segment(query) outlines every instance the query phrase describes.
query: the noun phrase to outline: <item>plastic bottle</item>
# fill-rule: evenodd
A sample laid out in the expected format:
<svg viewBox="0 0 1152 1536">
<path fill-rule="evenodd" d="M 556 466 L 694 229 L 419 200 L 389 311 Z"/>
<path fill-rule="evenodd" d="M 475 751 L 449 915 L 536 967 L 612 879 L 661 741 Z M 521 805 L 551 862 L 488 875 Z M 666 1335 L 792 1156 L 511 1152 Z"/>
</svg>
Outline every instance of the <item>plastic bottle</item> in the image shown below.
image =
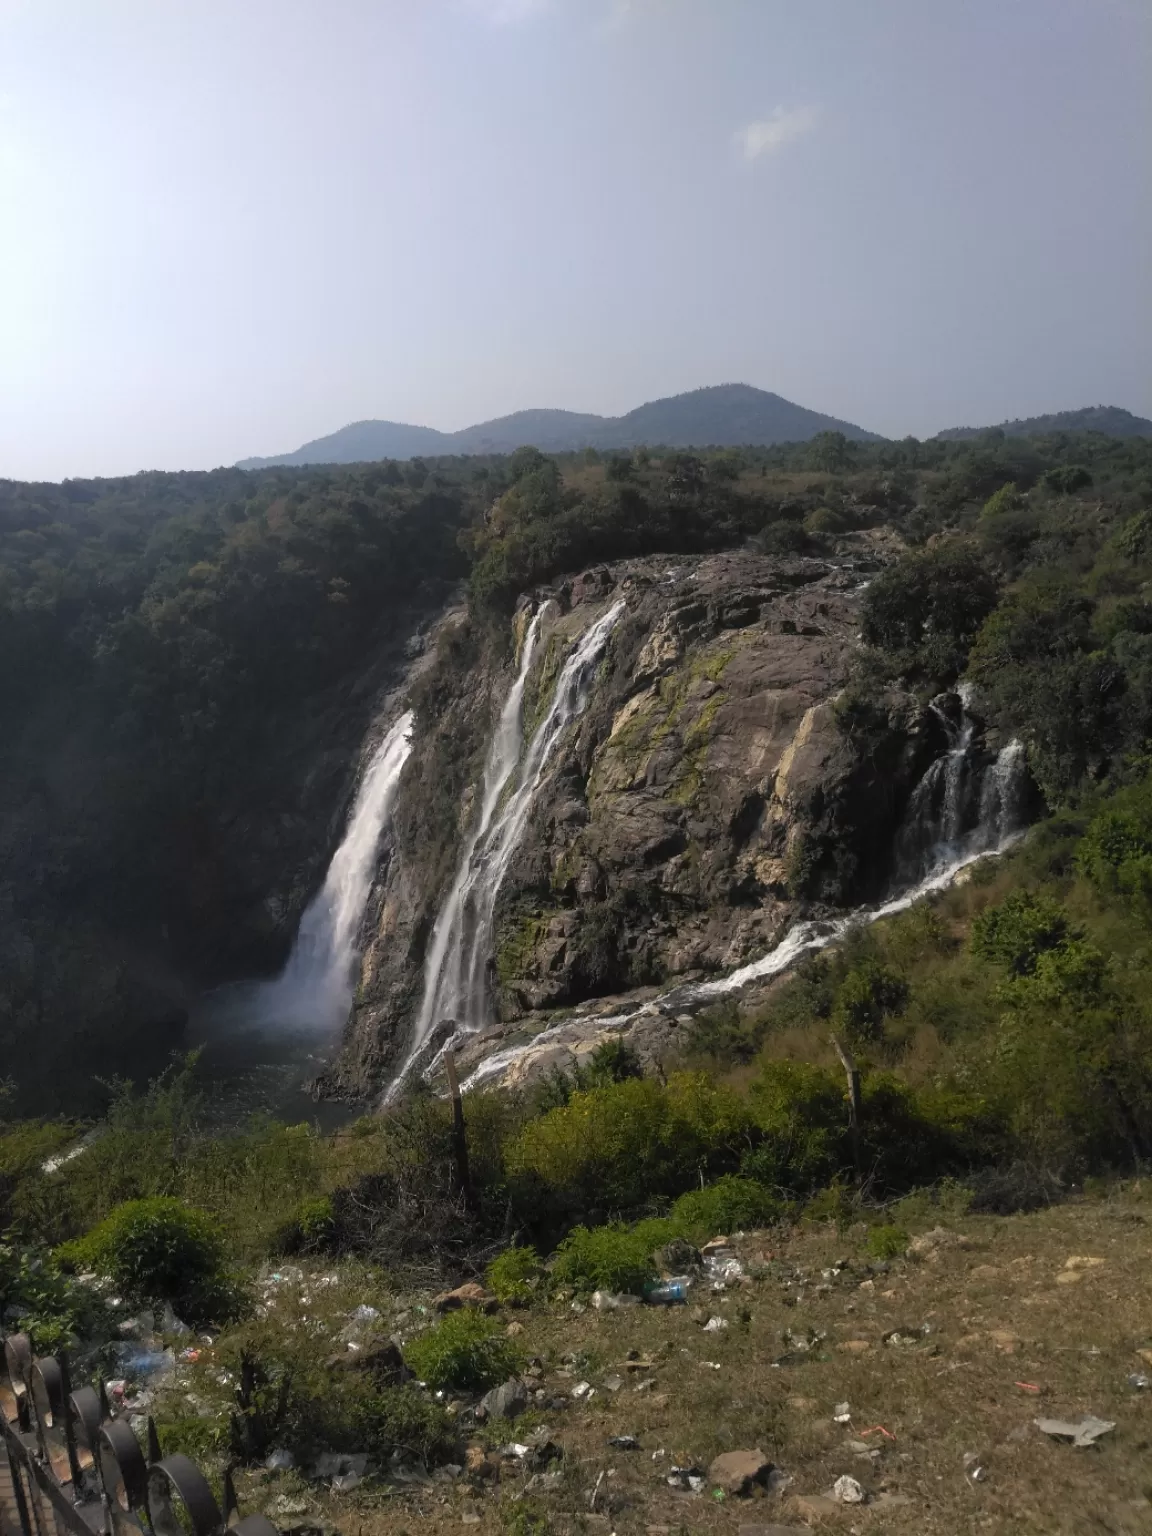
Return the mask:
<svg viewBox="0 0 1152 1536">
<path fill-rule="evenodd" d="M 687 1302 L 690 1280 L 687 1276 L 673 1277 L 652 1286 L 645 1293 L 645 1302 L 656 1305 L 669 1305 Z"/>
</svg>

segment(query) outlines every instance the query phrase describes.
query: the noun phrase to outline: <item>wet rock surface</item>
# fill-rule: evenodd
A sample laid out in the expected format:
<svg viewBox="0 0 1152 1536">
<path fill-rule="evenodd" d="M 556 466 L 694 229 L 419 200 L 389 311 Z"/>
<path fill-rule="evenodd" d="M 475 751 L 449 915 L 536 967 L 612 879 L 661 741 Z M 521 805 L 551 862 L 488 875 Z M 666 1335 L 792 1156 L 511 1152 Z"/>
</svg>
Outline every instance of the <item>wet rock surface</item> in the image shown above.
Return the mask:
<svg viewBox="0 0 1152 1536">
<path fill-rule="evenodd" d="M 865 745 L 836 710 L 857 648 L 859 596 L 866 581 L 889 558 L 861 535 L 849 552 L 828 559 L 778 558 L 743 552 L 623 562 L 538 591 L 516 617 L 515 634 L 522 641 L 532 607 L 547 603 L 522 708 L 526 739 L 546 710 L 561 665 L 573 643 L 614 602 L 626 603 L 582 711 L 557 744 L 500 891 L 487 983 L 494 1026 L 540 1027 L 555 1009 L 583 1005 L 592 1018 L 604 999 L 728 969 L 764 952 L 797 914 L 842 907 L 877 895 L 887 877 L 893 835 L 912 785 L 939 748 L 937 721 L 901 694 L 873 701 L 875 721 Z M 418 704 L 415 742 L 396 808 L 391 863 L 371 905 L 361 988 L 334 1084 L 343 1091 L 368 1096 L 386 1082 L 406 1042 L 422 995 L 422 969 L 432 925 L 473 816 L 488 739 L 511 682 L 516 657 L 463 624 L 452 642 L 458 654 L 439 669 L 431 697 Z M 661 1016 L 630 1042 L 655 1060 L 675 1045 L 678 1020 Z M 538 1068 L 572 1062 L 571 1042 L 560 1038 Z M 574 1032 L 585 1055 L 602 1041 L 586 1017 Z"/>
</svg>

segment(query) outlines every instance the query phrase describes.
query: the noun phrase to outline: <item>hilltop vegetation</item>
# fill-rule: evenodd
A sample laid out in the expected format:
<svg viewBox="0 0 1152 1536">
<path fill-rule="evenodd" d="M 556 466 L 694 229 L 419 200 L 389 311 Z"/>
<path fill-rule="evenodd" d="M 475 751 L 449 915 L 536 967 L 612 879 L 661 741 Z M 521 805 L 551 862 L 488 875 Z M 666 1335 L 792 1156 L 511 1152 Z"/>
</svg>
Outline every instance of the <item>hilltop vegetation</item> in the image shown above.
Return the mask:
<svg viewBox="0 0 1152 1536">
<path fill-rule="evenodd" d="M 1152 421 L 1137 416 L 1122 407 L 1100 405 L 1029 418 L 1006 421 L 993 428 L 954 428 L 937 433 L 937 439 L 957 441 L 999 432 L 1007 436 L 1031 437 L 1056 433 L 1098 432 L 1117 437 L 1152 437 Z"/>
</svg>

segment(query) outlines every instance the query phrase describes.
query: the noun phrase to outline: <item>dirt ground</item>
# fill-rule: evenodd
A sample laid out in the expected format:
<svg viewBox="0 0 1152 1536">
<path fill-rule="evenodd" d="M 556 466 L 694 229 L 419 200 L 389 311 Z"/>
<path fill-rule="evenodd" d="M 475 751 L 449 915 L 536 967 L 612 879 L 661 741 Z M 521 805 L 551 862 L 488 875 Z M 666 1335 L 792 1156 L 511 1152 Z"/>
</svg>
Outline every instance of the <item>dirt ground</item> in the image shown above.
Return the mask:
<svg viewBox="0 0 1152 1536">
<path fill-rule="evenodd" d="M 339 1497 L 290 1482 L 313 1518 L 332 1522 L 350 1536 L 409 1536 L 415 1527 L 538 1536 L 546 1532 L 708 1532 L 776 1536 L 777 1529 L 954 1536 L 958 1533 L 1152 1533 L 1152 1387 L 1132 1383 L 1152 1374 L 1152 1180 L 1102 1198 L 1010 1218 L 944 1218 L 944 1235 L 920 1240 L 922 1254 L 882 1264 L 867 1257 L 864 1228 L 749 1234 L 731 1241 L 749 1275 L 714 1292 L 708 1280 L 694 1286 L 687 1306 L 574 1310 L 569 1300 L 502 1314 L 536 1367 L 531 1411 L 511 1422 L 463 1429 L 477 1470 L 398 1486 L 371 1480 Z M 778 1470 L 749 1496 L 720 1495 L 706 1473 L 718 1453 L 759 1448 Z M 1092 1414 L 1116 1426 L 1088 1448 L 1053 1439 L 1033 1425 L 1036 1417 L 1077 1420 Z M 247 1510 L 286 1494 L 283 1477 L 248 1487 Z M 867 1503 L 850 1505 L 826 1497 L 845 1474 L 866 1490 Z M 671 1488 L 672 1468 L 698 1469 L 704 1479 L 698 1492 Z M 550 1440 L 563 1454 L 552 1461 L 532 1450 Z M 637 1450 L 609 1446 L 618 1436 L 636 1437 Z M 501 1449 L 529 1445 L 528 1458 Z"/>
</svg>

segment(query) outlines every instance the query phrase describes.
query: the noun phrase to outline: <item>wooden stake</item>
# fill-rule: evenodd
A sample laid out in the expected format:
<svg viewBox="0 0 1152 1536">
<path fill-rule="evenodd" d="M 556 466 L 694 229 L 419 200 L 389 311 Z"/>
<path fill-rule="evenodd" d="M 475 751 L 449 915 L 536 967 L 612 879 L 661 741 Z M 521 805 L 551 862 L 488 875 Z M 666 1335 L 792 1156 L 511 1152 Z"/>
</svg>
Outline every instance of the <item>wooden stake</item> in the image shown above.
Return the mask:
<svg viewBox="0 0 1152 1536">
<path fill-rule="evenodd" d="M 454 1051 L 448 1049 L 443 1056 L 452 1104 L 453 1120 L 453 1143 L 457 1177 L 467 1210 L 471 1212 L 477 1208 L 470 1177 L 466 1129 Z"/>
<path fill-rule="evenodd" d="M 861 1174 L 860 1114 L 861 1106 L 860 1072 L 851 1053 L 835 1034 L 831 1034 L 831 1040 L 846 1074 L 849 1112 L 849 1125 L 855 1174 L 858 1181 Z"/>
</svg>

